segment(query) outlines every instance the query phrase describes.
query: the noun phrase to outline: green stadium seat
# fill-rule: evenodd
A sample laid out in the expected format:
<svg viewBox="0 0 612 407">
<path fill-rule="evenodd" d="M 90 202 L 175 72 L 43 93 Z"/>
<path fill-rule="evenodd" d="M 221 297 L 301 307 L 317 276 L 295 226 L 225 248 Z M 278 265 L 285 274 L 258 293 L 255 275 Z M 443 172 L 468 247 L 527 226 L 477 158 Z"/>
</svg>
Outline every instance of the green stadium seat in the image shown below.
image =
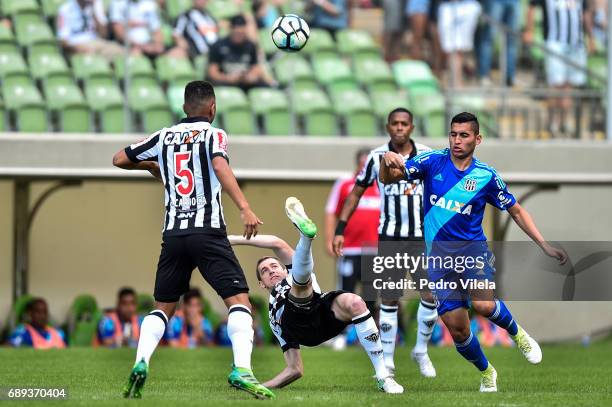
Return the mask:
<svg viewBox="0 0 612 407">
<path fill-rule="evenodd" d="M 408 60 L 401 60 L 392 64 L 392 70 L 396 81 L 399 86 L 409 90 L 416 87 L 422 88 L 426 87 L 435 90 L 439 89 L 438 81 L 428 65 L 424 61 Z"/>
<path fill-rule="evenodd" d="M 43 49 L 51 46 L 44 45 L 44 48 L 31 48 L 29 52 L 29 64 L 31 68 L 31 73 L 34 78 L 40 80 L 54 76 L 61 75 L 72 75 L 62 55 L 53 47 L 47 49 Z"/>
<path fill-rule="evenodd" d="M 107 60 L 103 56 L 92 54 L 77 54 L 71 57 L 71 61 L 73 72 L 76 78 L 80 80 L 85 80 L 102 77 L 103 78 L 113 78 L 113 72 Z"/>
<path fill-rule="evenodd" d="M 324 29 L 312 28 L 310 31 L 310 36 L 307 45 L 300 51 L 312 56 L 333 55 L 337 55 L 336 45 L 330 33 Z"/>
<path fill-rule="evenodd" d="M 284 86 L 288 86 L 292 84 L 295 88 L 306 87 L 311 88 L 316 85 L 314 73 L 310 65 L 302 56 L 294 54 L 285 54 L 274 62 L 273 67 L 274 67 L 275 75 L 280 84 Z"/>
<path fill-rule="evenodd" d="M 196 56 L 193 60 L 195 70 L 197 79 L 198 78 L 204 78 L 205 74 L 207 70 L 208 63 L 208 59 L 206 55 L 199 55 L 201 56 Z"/>
<path fill-rule="evenodd" d="M 174 122 L 172 114 L 165 95 L 162 90 L 156 83 L 152 83 L 149 78 L 142 78 L 145 80 L 135 80 L 131 83 L 128 95 L 128 99 L 130 107 L 133 111 L 139 113 L 141 117 L 144 131 L 148 133 L 152 133 L 164 127 L 170 126 Z"/>
<path fill-rule="evenodd" d="M 99 79 L 88 80 L 85 85 L 85 92 L 87 100 L 91 109 L 99 115 L 100 129 L 106 133 L 121 133 L 125 131 L 125 124 L 124 101 L 123 96 L 117 85 L 111 79 Z"/>
<path fill-rule="evenodd" d="M 27 66 L 23 58 L 20 53 L 14 52 L 2 52 L 0 55 L 0 78 L 5 78 L 10 75 L 23 75 L 27 76 L 29 74 Z"/>
<path fill-rule="evenodd" d="M 47 130 L 47 115 L 44 103 L 39 91 L 28 77 L 24 76 L 7 77 L 2 84 L 2 89 L 7 109 L 13 111 L 15 115 L 18 131 L 27 132 L 42 132 Z"/>
<path fill-rule="evenodd" d="M 445 102 L 443 95 L 438 93 L 433 93 L 425 92 L 418 94 L 412 93 L 409 95 L 411 99 L 411 105 L 421 127 L 420 129 L 422 134 L 428 137 L 445 137 L 447 133 Z"/>
<path fill-rule="evenodd" d="M 58 14 L 59 8 L 67 1 L 63 0 L 42 0 L 41 2 L 43 14 L 50 19 L 55 19 Z"/>
<path fill-rule="evenodd" d="M 183 110 L 184 98 L 184 91 L 185 87 L 188 82 L 187 80 L 181 80 L 179 79 L 168 84 L 167 92 L 167 96 L 170 106 L 170 108 L 173 114 L 180 119 L 184 118 L 186 116 Z"/>
<path fill-rule="evenodd" d="M 194 80 L 196 77 L 196 73 L 189 59 L 186 58 L 182 59 L 172 58 L 168 56 L 158 56 L 155 62 L 158 77 L 160 81 L 165 82 L 175 81 L 181 79 Z"/>
<path fill-rule="evenodd" d="M 130 56 L 128 60 L 128 66 L 130 78 L 139 78 L 144 77 L 155 78 L 155 73 L 151 62 L 146 56 Z M 125 60 L 122 56 L 114 60 L 115 71 L 117 78 L 122 80 L 125 76 Z"/>
<path fill-rule="evenodd" d="M 41 20 L 39 16 L 23 15 L 15 16 L 15 29 L 17 41 L 21 46 L 26 47 L 36 44 L 43 43 L 52 44 L 56 44 L 56 39 L 48 24 Z"/>
<path fill-rule="evenodd" d="M 5 24 L 0 24 L 0 43 L 7 43 L 11 44 L 15 43 L 15 38 L 13 33 L 10 27 L 9 27 Z"/>
<path fill-rule="evenodd" d="M 269 135 L 289 135 L 294 133 L 293 128 L 293 122 L 291 114 L 288 107 L 289 102 L 284 92 L 280 90 L 269 88 L 256 88 L 249 91 L 249 100 L 255 114 L 261 115 L 263 122 L 265 133 Z"/>
<path fill-rule="evenodd" d="M 9 320 L 7 326 L 9 332 L 13 331 L 16 327 L 24 321 L 25 315 L 26 306 L 34 297 L 29 294 L 25 294 L 20 297 L 16 299 L 12 306 L 10 311 Z"/>
<path fill-rule="evenodd" d="M 386 123 L 387 118 L 389 113 L 396 108 L 401 107 L 409 108 L 408 99 L 405 91 L 390 90 L 379 90 L 381 91 L 372 90 L 370 93 L 374 111 L 377 116 Z"/>
<path fill-rule="evenodd" d="M 607 77 L 607 60 L 606 55 L 590 55 L 588 58 L 587 66 L 589 70 L 603 77 Z M 604 90 L 606 86 L 606 83 L 599 80 L 591 75 L 588 75 L 588 84 L 590 88 Z"/>
<path fill-rule="evenodd" d="M 348 54 L 352 55 L 359 54 L 364 54 L 372 56 L 380 56 L 380 46 L 375 42 L 370 33 L 366 31 L 362 30 L 346 29 L 348 30 L 342 30 L 337 33 L 337 38 L 338 50 L 343 54 Z"/>
<path fill-rule="evenodd" d="M 238 14 L 241 14 L 242 12 L 241 8 L 234 1 L 220 0 L 210 0 L 207 8 L 211 15 L 218 20 L 225 20 Z"/>
<path fill-rule="evenodd" d="M 71 77 L 58 77 L 45 80 L 44 90 L 47 102 L 47 107 L 58 115 L 61 132 L 87 132 L 91 131 L 91 112 L 80 90 Z"/>
<path fill-rule="evenodd" d="M 378 135 L 379 131 L 377 120 L 372 109 L 370 101 L 368 97 L 363 91 L 358 90 L 345 89 L 331 92 L 332 99 L 335 112 L 344 119 L 346 131 L 349 136 L 369 137 Z"/>
<path fill-rule="evenodd" d="M 192 7 L 192 0 L 166 0 L 166 11 L 170 20 L 173 21 L 177 19 L 180 15 Z"/>
<path fill-rule="evenodd" d="M 293 106 L 296 114 L 300 116 L 304 122 L 304 133 L 308 135 L 327 136 L 334 136 L 338 134 L 337 121 L 329 100 L 325 93 L 317 88 L 312 89 L 296 89 L 293 93 Z"/>
<path fill-rule="evenodd" d="M 313 70 L 317 79 L 322 85 L 326 86 L 331 90 L 352 89 L 356 89 L 357 85 L 353 76 L 350 66 L 343 60 L 337 57 L 325 56 L 315 56 L 312 58 Z"/>
<path fill-rule="evenodd" d="M 13 16 L 20 14 L 29 13 L 38 13 L 40 9 L 39 3 L 35 0 L 2 0 L 2 12 L 4 15 Z"/>
<path fill-rule="evenodd" d="M 271 38 L 271 32 L 270 28 L 261 28 L 258 32 L 259 43 L 263 50 L 266 55 L 271 55 L 277 52 L 278 50 L 274 44 Z"/>
<path fill-rule="evenodd" d="M 394 89 L 396 86 L 394 77 L 388 64 L 384 60 L 379 57 L 365 56 L 360 56 L 353 59 L 354 70 L 355 76 L 358 82 L 363 85 L 369 87 L 371 86 L 381 90 L 383 87 L 387 89 Z"/>
<path fill-rule="evenodd" d="M 220 86 L 215 88 L 216 99 L 218 112 L 220 113 L 224 129 L 229 133 L 243 135 L 251 135 L 256 134 L 254 119 L 247 98 L 244 93 L 240 88 L 228 86 Z"/>
<path fill-rule="evenodd" d="M 84 294 L 76 297 L 69 311 L 67 332 L 69 345 L 72 347 L 79 346 L 91 346 L 97 334 L 97 327 L 102 315 L 99 309 L 95 298 L 91 295 Z"/>
</svg>

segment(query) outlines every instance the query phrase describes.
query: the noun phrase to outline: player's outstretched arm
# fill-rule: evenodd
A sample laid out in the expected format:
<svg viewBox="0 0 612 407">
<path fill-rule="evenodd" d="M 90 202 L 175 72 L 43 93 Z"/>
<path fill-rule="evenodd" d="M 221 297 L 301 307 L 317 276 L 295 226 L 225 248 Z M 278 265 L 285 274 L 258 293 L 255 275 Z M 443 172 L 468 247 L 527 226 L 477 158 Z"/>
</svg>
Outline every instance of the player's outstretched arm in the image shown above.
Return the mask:
<svg viewBox="0 0 612 407">
<path fill-rule="evenodd" d="M 228 239 L 232 245 L 246 245 L 260 248 L 271 249 L 283 264 L 287 265 L 291 264 L 294 252 L 294 250 L 285 240 L 273 235 L 257 235 L 248 240 L 244 237 L 235 235 L 228 235 Z"/>
<path fill-rule="evenodd" d="M 380 181 L 385 184 L 395 183 L 405 178 L 405 165 L 404 158 L 400 154 L 389 151 L 384 154 L 381 160 L 380 166 L 379 177 Z"/>
<path fill-rule="evenodd" d="M 271 388 L 281 388 L 299 379 L 303 376 L 303 365 L 301 357 L 300 350 L 291 348 L 284 352 L 284 356 L 286 363 L 286 367 L 277 376 L 262 384 L 266 387 Z"/>
<path fill-rule="evenodd" d="M 564 251 L 551 246 L 544 238 L 538 229 L 529 212 L 525 209 L 517 202 L 513 206 L 508 209 L 509 214 L 517 225 L 549 256 L 558 259 L 560 264 L 564 264 L 567 260 L 567 255 Z"/>
<path fill-rule="evenodd" d="M 130 160 L 126 153 L 124 149 L 122 149 L 113 156 L 113 165 L 116 167 L 128 170 L 144 170 L 148 171 L 158 180 L 162 181 L 161 174 L 158 163 L 155 161 L 148 161 L 134 162 Z"/>
<path fill-rule="evenodd" d="M 338 219 L 338 221 L 332 242 L 333 253 L 337 256 L 343 256 L 342 250 L 344 242 L 344 229 L 348 221 L 354 212 L 358 205 L 360 200 L 366 189 L 367 188 L 356 183 L 347 198 L 344 203 Z"/>
<path fill-rule="evenodd" d="M 213 169 L 222 187 L 228 194 L 240 211 L 240 215 L 245 228 L 243 236 L 249 239 L 253 236 L 256 236 L 258 232 L 258 226 L 264 223 L 255 215 L 255 214 L 251 209 L 235 178 L 234 174 L 225 157 L 217 156 L 212 159 Z"/>
</svg>

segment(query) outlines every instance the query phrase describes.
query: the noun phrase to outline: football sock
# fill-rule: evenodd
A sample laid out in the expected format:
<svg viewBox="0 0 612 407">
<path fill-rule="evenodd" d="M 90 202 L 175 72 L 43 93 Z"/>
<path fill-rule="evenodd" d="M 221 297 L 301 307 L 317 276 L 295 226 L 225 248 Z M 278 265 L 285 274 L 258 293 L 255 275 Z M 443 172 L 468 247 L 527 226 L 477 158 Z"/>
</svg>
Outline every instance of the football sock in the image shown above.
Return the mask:
<svg viewBox="0 0 612 407">
<path fill-rule="evenodd" d="M 433 331 L 436 322 L 438 318 L 438 313 L 434 304 L 421 300 L 417 313 L 417 333 L 416 344 L 414 348 L 414 353 L 427 353 L 427 347 Z"/>
<path fill-rule="evenodd" d="M 495 300 L 496 306 L 495 311 L 487 318 L 491 321 L 500 327 L 506 329 L 511 336 L 515 336 L 518 332 L 518 327 L 512 316 L 510 312 L 503 301 L 499 300 Z"/>
<path fill-rule="evenodd" d="M 381 333 L 381 339 L 385 363 L 387 367 L 394 368 L 394 354 L 398 325 L 398 306 L 391 306 L 382 304 L 380 307 L 379 321 Z"/>
<path fill-rule="evenodd" d="M 143 359 L 148 366 L 150 359 L 165 331 L 168 322 L 168 318 L 164 312 L 160 310 L 154 310 L 145 317 L 141 325 L 136 356 L 136 364 Z"/>
<path fill-rule="evenodd" d="M 471 331 L 470 335 L 464 342 L 460 343 L 455 342 L 456 349 L 464 358 L 472 363 L 481 371 L 485 371 L 489 364 L 487 359 L 482 350 L 479 342 L 476 336 L 475 337 Z"/>
<path fill-rule="evenodd" d="M 229 312 L 227 326 L 228 335 L 231 341 L 234 360 L 234 366 L 244 368 L 251 370 L 251 358 L 253 343 L 254 332 L 252 327 L 253 321 L 251 313 L 247 306 L 240 304 L 236 304 L 229 307 Z"/>
<path fill-rule="evenodd" d="M 353 318 L 352 321 L 355 327 L 357 335 L 361 344 L 370 358 L 375 370 L 377 379 L 383 379 L 389 376 L 389 373 L 384 361 L 382 344 L 380 338 L 379 331 L 369 311 Z"/>
<path fill-rule="evenodd" d="M 311 247 L 312 239 L 305 236 L 300 233 L 300 238 L 297 244 L 292 260 L 292 266 L 291 273 L 293 282 L 299 285 L 306 285 L 310 279 L 314 264 L 312 254 Z"/>
</svg>

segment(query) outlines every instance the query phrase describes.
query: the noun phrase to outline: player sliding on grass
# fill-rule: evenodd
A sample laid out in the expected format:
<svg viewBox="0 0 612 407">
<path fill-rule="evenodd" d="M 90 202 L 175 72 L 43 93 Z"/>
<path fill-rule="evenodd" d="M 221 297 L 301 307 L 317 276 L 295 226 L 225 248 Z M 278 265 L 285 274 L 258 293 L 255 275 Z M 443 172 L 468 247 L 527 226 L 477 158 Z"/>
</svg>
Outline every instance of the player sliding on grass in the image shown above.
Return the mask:
<svg viewBox="0 0 612 407">
<path fill-rule="evenodd" d="M 495 170 L 474 157 L 474 150 L 481 141 L 478 120 L 473 114 L 463 112 L 452 118 L 449 136 L 450 148 L 424 153 L 408 160 L 394 152 L 386 152 L 381 163 L 380 180 L 384 183 L 393 183 L 400 179 L 421 179 L 424 183 L 424 213 L 425 238 L 429 256 L 440 250 L 447 252 L 458 248 L 464 250 L 456 242 L 462 242 L 463 248 L 469 244 L 471 250 L 489 255 L 482 227 L 482 221 L 486 203 L 491 204 L 502 210 L 507 210 L 514 221 L 548 256 L 558 259 L 562 265 L 567 259 L 567 255 L 546 242 L 528 212 L 519 205 Z M 493 290 L 466 291 L 459 289 L 434 289 L 438 313 L 448 328 L 459 353 L 482 372 L 480 392 L 497 392 L 496 372 L 485 356 L 476 337 L 471 331 L 467 309 L 470 305 L 468 299 L 472 296 L 471 305 L 476 312 L 488 318 L 499 327 L 506 329 L 528 361 L 533 364 L 539 363 L 543 357 L 540 347 L 514 319 L 503 301 L 494 298 Z M 452 282 L 473 276 L 492 275 L 494 257 L 490 256 L 482 267 L 468 270 L 458 274 L 453 269 L 442 266 L 428 268 L 430 282 Z"/>
<path fill-rule="evenodd" d="M 317 227 L 307 216 L 302 205 L 298 199 L 291 197 L 286 200 L 285 208 L 287 215 L 300 232 L 299 241 L 294 251 L 285 241 L 274 236 L 258 236 L 249 240 L 236 236 L 228 236 L 233 245 L 243 244 L 258 247 L 272 249 L 277 257 L 269 256 L 263 257 L 257 262 L 256 271 L 260 286 L 270 291 L 269 310 L 271 327 L 283 350 L 287 367 L 275 377 L 263 384 L 268 387 L 277 388 L 287 385 L 300 378 L 304 372 L 299 347 L 303 346 L 316 346 L 338 335 L 350 324 L 354 324 L 360 342 L 366 351 L 374 367 L 378 386 L 381 391 L 396 394 L 403 393 L 403 387 L 396 382 L 385 365 L 379 331 L 364 302 L 358 295 L 342 291 L 334 291 L 322 293 L 313 273 L 313 261 L 310 243 L 317 233 Z"/>
</svg>

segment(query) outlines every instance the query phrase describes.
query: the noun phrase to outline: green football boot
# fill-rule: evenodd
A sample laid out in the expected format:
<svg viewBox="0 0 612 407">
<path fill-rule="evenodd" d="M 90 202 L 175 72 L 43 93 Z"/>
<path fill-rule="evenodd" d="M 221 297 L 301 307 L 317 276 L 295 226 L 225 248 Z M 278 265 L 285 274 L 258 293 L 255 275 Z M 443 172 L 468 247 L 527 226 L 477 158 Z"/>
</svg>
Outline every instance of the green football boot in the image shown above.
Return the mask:
<svg viewBox="0 0 612 407">
<path fill-rule="evenodd" d="M 286 198 L 285 208 L 287 216 L 303 235 L 311 239 L 315 237 L 317 233 L 317 227 L 315 223 L 306 215 L 304 208 L 302 204 L 297 198 L 293 197 Z"/>
<path fill-rule="evenodd" d="M 128 382 L 123 386 L 122 393 L 125 398 L 129 397 L 132 391 L 132 398 L 142 398 L 142 390 L 144 386 L 148 373 L 148 367 L 143 358 L 142 360 L 136 363 L 133 368 L 129 377 Z"/>
<path fill-rule="evenodd" d="M 234 366 L 228 377 L 228 383 L 237 389 L 245 391 L 260 399 L 273 399 L 276 397 L 274 393 L 260 383 L 255 377 L 250 369 L 242 368 Z"/>
</svg>

